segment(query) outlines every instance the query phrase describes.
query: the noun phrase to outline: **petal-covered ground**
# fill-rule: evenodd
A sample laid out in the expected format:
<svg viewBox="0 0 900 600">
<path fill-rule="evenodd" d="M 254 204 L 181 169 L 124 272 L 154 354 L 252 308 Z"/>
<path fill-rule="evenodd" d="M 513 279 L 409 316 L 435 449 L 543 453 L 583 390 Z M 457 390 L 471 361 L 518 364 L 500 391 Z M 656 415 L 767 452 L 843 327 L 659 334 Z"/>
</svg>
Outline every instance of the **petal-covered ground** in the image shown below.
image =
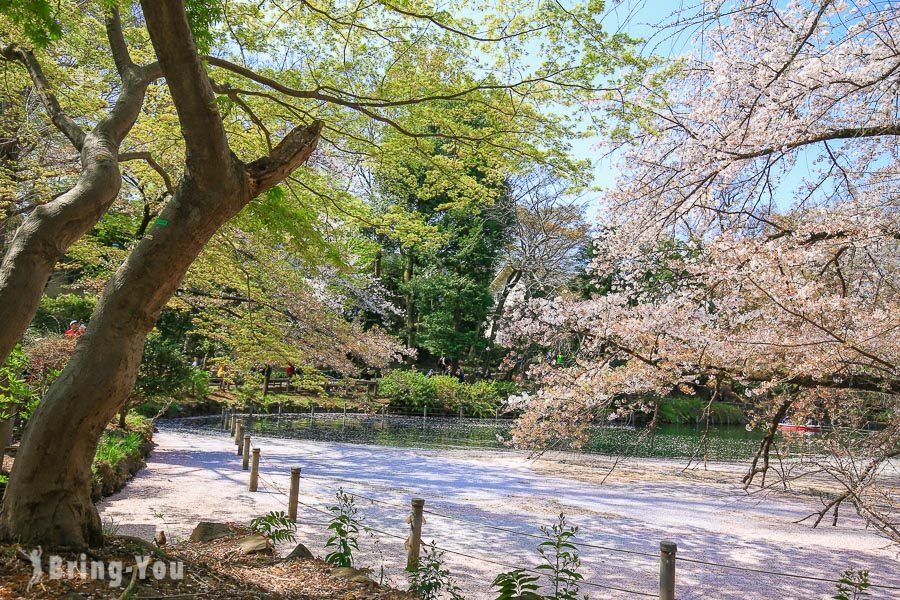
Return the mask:
<svg viewBox="0 0 900 600">
<path fill-rule="evenodd" d="M 743 465 L 723 464 L 682 472 L 684 461 L 628 460 L 609 472 L 614 460 L 597 456 L 554 455 L 535 460 L 518 451 L 430 450 L 259 438 L 252 441 L 261 451 L 261 479 L 258 493 L 247 491 L 248 478 L 228 433 L 179 431 L 162 424 L 146 468 L 122 492 L 101 502 L 101 519 L 118 524 L 122 532 L 149 538 L 162 528 L 170 539 L 186 537 L 199 520 L 245 521 L 273 510 L 286 510 L 290 467 L 301 467 L 298 539 L 324 557 L 327 515 L 323 514 L 340 487 L 357 495 L 356 503 L 378 540 L 362 535 L 357 565 L 372 568 L 376 581 L 383 566 L 385 582 L 403 588 L 410 498 L 418 496 L 427 500 L 423 539 L 447 550 L 446 562 L 467 599 L 490 599 L 490 581 L 508 567 L 531 567 L 537 564 L 538 525 L 552 523 L 560 512 L 580 528 L 581 554 L 586 583 L 581 590 L 594 598 L 630 598 L 657 594 L 659 541 L 676 541 L 679 558 L 834 580 L 848 567 L 869 569 L 873 583 L 900 587 L 900 559 L 897 548 L 866 529 L 858 518 L 847 513 L 835 528 L 824 522 L 818 529 L 796 522 L 820 506 L 818 498 L 772 492 L 748 494 L 737 484 Z M 677 560 L 677 598 L 828 598 L 835 594 L 835 585 L 829 582 L 751 572 Z M 899 591 L 870 588 L 871 598 L 896 598 Z"/>
</svg>

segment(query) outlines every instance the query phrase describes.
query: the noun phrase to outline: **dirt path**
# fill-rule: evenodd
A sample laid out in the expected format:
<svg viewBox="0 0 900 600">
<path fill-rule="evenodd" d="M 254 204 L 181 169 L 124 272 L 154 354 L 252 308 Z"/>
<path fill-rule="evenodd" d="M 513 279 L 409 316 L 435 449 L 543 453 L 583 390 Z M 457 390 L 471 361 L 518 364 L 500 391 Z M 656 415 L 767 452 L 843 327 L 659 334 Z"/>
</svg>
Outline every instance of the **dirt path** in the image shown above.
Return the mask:
<svg viewBox="0 0 900 600">
<path fill-rule="evenodd" d="M 660 540 L 675 540 L 681 557 L 832 579 L 848 567 L 869 568 L 873 582 L 900 587 L 900 556 L 884 540 L 865 530 L 856 518 L 843 519 L 839 526 L 815 529 L 793 523 L 816 507 L 813 499 L 749 496 L 733 483 L 736 466 L 718 465 L 710 473 L 678 474 L 684 462 L 630 460 L 600 485 L 611 460 L 552 458 L 535 462 L 519 452 L 426 450 L 260 438 L 253 441 L 262 449 L 260 492 L 250 493 L 234 445 L 226 434 L 170 431 L 163 424 L 148 464 L 124 491 L 103 501 L 99 510 L 104 521 L 115 520 L 124 532 L 149 537 L 160 527 L 171 537 L 187 536 L 198 519 L 244 521 L 272 510 L 285 510 L 290 466 L 302 466 L 301 501 L 321 509 L 332 503 L 339 487 L 375 500 L 356 500 L 369 525 L 401 539 L 381 534 L 376 548 L 370 539 L 361 540 L 361 564 L 374 567 L 375 578 L 383 561 L 387 580 L 402 587 L 407 508 L 412 495 L 425 497 L 427 514 L 422 538 L 469 557 L 448 553 L 446 561 L 469 600 L 489 599 L 489 583 L 503 568 L 491 560 L 518 567 L 536 564 L 534 548 L 539 540 L 483 527 L 489 525 L 535 534 L 539 524 L 549 524 L 561 510 L 581 528 L 580 541 L 650 555 L 628 554 L 595 548 L 582 548 L 583 570 L 589 583 L 655 594 Z M 678 561 L 677 590 L 678 598 L 829 598 L 835 593 L 833 584 L 737 571 Z M 299 536 L 315 553 L 324 555 L 325 515 L 301 505 Z M 635 594 L 584 586 L 592 598 L 634 598 Z M 871 598 L 895 598 L 896 591 L 872 590 Z"/>
</svg>

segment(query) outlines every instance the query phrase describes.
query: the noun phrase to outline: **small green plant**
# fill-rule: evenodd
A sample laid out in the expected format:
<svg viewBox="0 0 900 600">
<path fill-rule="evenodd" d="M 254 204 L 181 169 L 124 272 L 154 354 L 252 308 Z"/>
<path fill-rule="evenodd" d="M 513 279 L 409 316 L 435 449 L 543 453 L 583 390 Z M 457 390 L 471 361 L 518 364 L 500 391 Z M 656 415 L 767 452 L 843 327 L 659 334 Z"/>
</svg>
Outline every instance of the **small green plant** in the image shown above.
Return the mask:
<svg viewBox="0 0 900 600">
<path fill-rule="evenodd" d="M 332 566 L 353 567 L 353 552 L 359 549 L 358 544 L 358 537 L 361 529 L 365 529 L 362 522 L 363 520 L 355 504 L 353 497 L 340 488 L 336 494 L 337 503 L 327 508 L 332 514 L 328 527 L 332 534 L 326 542 L 326 549 L 333 549 L 325 558 L 326 562 Z"/>
<path fill-rule="evenodd" d="M 295 533 L 296 531 L 296 524 L 290 520 L 284 511 L 272 511 L 264 515 L 253 519 L 250 523 L 251 529 L 265 537 L 270 547 L 279 542 L 288 541 L 292 542 L 296 541 Z"/>
<path fill-rule="evenodd" d="M 832 598 L 835 600 L 856 600 L 870 595 L 865 590 L 870 587 L 869 570 L 863 570 L 849 569 L 842 572 L 840 581 L 837 586 L 837 594 Z"/>
<path fill-rule="evenodd" d="M 455 585 L 450 572 L 444 565 L 444 553 L 437 548 L 433 540 L 430 545 L 426 546 L 424 555 L 420 558 L 418 568 L 410 574 L 410 584 L 409 591 L 415 593 L 424 600 L 438 600 L 445 598 L 452 600 L 463 600 L 460 589 Z"/>
<path fill-rule="evenodd" d="M 101 529 L 104 537 L 115 536 L 120 532 L 121 526 L 119 522 L 112 518 L 108 520 L 101 522 Z"/>
<path fill-rule="evenodd" d="M 539 577 L 521 569 L 511 571 L 499 574 L 494 580 L 492 584 L 492 588 L 497 588 L 498 593 L 497 600 L 543 600 L 543 597 L 537 593 L 540 587 L 538 584 Z"/>
<path fill-rule="evenodd" d="M 579 596 L 579 582 L 583 580 L 583 576 L 579 571 L 581 563 L 577 548 L 573 541 L 578 531 L 578 527 L 569 525 L 564 514 L 560 513 L 557 522 L 550 526 L 541 526 L 541 531 L 545 540 L 538 545 L 538 552 L 545 563 L 536 567 L 546 574 L 553 594 L 547 597 L 554 600 L 577 600 Z"/>
</svg>

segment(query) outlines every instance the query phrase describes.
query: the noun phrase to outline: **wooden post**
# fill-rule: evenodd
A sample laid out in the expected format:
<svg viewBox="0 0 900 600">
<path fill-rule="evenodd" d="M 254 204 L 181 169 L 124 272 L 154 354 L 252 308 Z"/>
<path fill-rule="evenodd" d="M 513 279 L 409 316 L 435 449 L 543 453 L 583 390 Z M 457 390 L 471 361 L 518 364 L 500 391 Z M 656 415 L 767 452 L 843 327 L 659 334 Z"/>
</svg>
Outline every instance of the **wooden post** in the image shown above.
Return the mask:
<svg viewBox="0 0 900 600">
<path fill-rule="evenodd" d="M 663 540 L 660 544 L 660 564 L 659 587 L 659 596 L 660 600 L 675 600 L 675 564 L 677 549 L 676 543 Z"/>
<path fill-rule="evenodd" d="M 237 454 L 239 457 L 242 453 L 242 448 L 243 428 L 241 423 L 237 423 L 235 430 L 235 443 L 237 447 Z"/>
<path fill-rule="evenodd" d="M 234 410 L 232 409 L 230 416 L 230 425 L 231 435 L 233 436 L 235 435 L 236 425 L 236 419 Z"/>
<path fill-rule="evenodd" d="M 243 459 L 242 464 L 242 470 L 248 470 L 249 468 L 250 451 L 251 441 L 251 435 L 243 435 L 243 448 L 242 455 Z"/>
<path fill-rule="evenodd" d="M 258 487 L 258 475 L 260 455 L 260 449 L 255 447 L 252 451 L 252 465 L 250 474 L 249 489 L 250 492 L 256 492 Z M 247 440 L 249 443 L 249 436 Z"/>
<path fill-rule="evenodd" d="M 292 522 L 296 523 L 297 519 L 297 508 L 299 496 L 299 486 L 301 471 L 301 467 L 295 467 L 291 469 L 288 508 L 288 517 Z"/>
<path fill-rule="evenodd" d="M 381 429 L 384 430 L 385 424 L 385 406 L 382 406 L 381 415 Z"/>
<path fill-rule="evenodd" d="M 346 396 L 343 400 L 343 409 L 342 426 L 346 426 L 347 405 L 347 401 Z"/>
<path fill-rule="evenodd" d="M 222 410 L 220 422 L 221 422 L 221 426 L 224 430 L 226 428 L 227 416 L 227 410 L 223 406 Z"/>
<path fill-rule="evenodd" d="M 421 498 L 413 498 L 411 501 L 412 510 L 410 528 L 410 536 L 408 540 L 408 554 L 407 571 L 416 571 L 419 564 L 422 528 L 423 522 L 423 513 L 425 500 Z"/>
</svg>

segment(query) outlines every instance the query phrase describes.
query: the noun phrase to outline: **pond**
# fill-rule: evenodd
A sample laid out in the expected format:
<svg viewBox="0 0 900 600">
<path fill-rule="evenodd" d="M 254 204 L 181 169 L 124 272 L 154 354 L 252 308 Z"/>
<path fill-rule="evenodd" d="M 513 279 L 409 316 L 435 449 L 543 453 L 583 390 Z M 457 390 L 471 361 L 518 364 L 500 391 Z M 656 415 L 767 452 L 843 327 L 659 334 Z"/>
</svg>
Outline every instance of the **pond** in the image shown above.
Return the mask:
<svg viewBox="0 0 900 600">
<path fill-rule="evenodd" d="M 252 432 L 273 437 L 405 447 L 451 447 L 505 449 L 512 422 L 508 420 L 442 417 L 424 417 L 330 413 L 317 413 L 312 417 L 308 414 L 286 414 L 279 417 L 262 415 L 254 417 Z M 603 454 L 639 457 L 689 458 L 695 454 L 703 436 L 703 427 L 691 425 L 661 425 L 654 436 L 644 429 L 629 427 L 595 427 L 591 429 L 587 445 L 578 451 Z M 742 426 L 712 426 L 708 439 L 708 459 L 715 461 L 736 461 L 751 458 L 764 434 L 761 430 L 749 432 Z M 192 428 L 215 428 L 220 424 L 219 417 L 181 420 L 180 425 Z M 570 450 L 564 445 L 554 449 Z"/>
</svg>

